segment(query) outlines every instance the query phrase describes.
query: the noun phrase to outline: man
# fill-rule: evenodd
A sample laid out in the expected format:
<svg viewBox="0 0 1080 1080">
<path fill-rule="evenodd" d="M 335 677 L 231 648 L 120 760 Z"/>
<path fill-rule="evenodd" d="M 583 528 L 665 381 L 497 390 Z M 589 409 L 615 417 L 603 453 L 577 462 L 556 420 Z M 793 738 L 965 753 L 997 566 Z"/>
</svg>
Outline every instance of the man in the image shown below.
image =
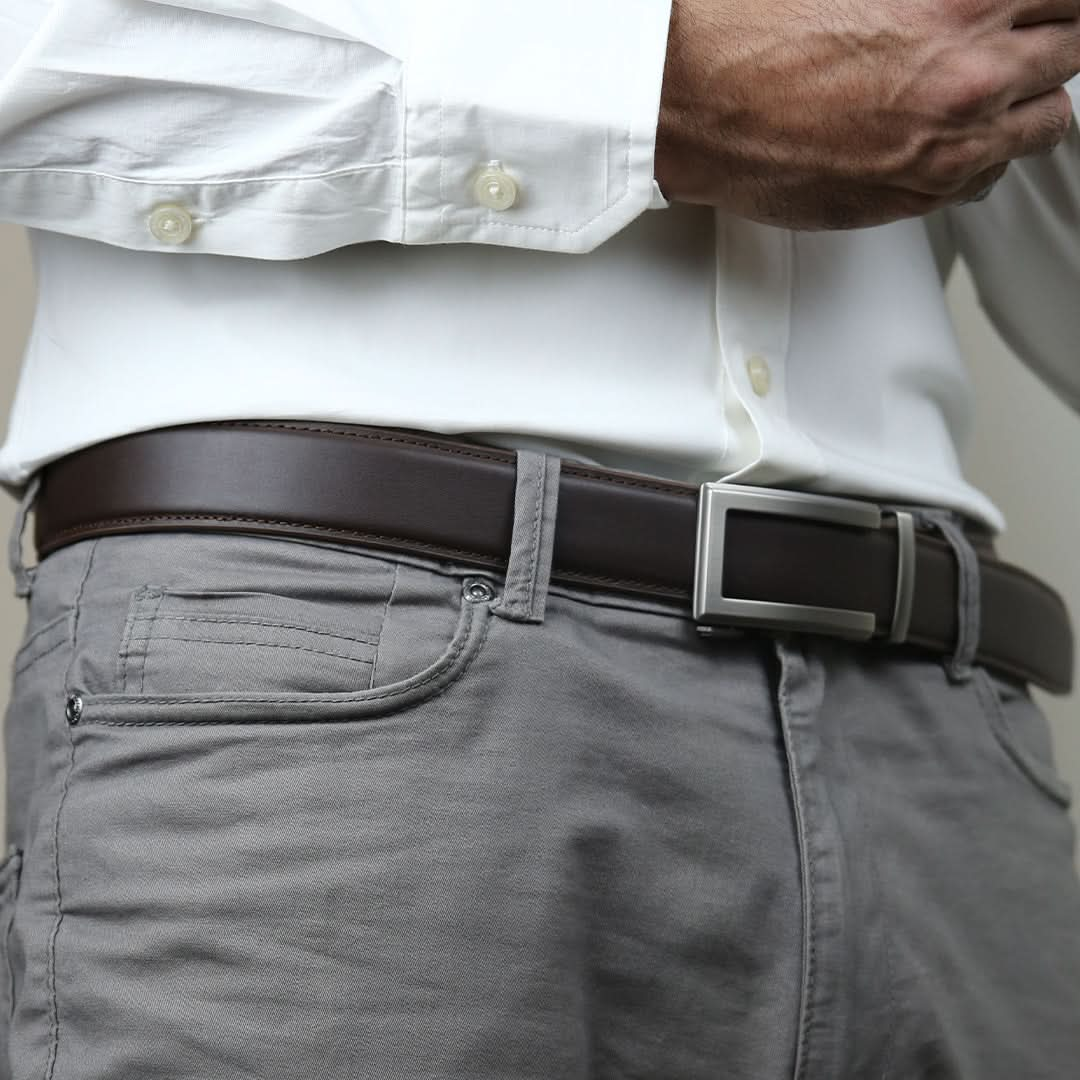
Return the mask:
<svg viewBox="0 0 1080 1080">
<path fill-rule="evenodd" d="M 75 0 L 3 6 L 5 80 L 0 85 L 0 215 L 31 228 L 40 297 L 0 472 L 34 516 L 38 566 L 12 565 L 30 614 L 7 719 L 10 853 L 1 880 L 13 1077 L 355 1076 L 408 1078 L 1071 1077 L 1080 1051 L 1080 902 L 1067 804 L 1027 682 L 1064 691 L 1072 678 L 1068 619 L 1052 589 L 993 556 L 999 513 L 956 464 L 970 400 L 941 286 L 957 254 L 968 262 L 988 311 L 1018 353 L 1074 404 L 1079 401 L 1080 139 L 1065 86 L 1080 70 L 1080 5 L 1074 0 L 820 0 L 802 5 L 695 0 L 524 5 L 316 0 Z"/>
</svg>

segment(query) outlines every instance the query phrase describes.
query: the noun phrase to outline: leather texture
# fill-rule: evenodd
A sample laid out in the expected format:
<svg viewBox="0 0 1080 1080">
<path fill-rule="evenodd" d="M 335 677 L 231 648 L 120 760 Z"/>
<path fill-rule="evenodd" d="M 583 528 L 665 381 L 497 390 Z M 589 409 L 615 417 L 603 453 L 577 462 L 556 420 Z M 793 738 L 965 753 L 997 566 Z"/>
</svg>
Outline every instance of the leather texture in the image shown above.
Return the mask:
<svg viewBox="0 0 1080 1080">
<path fill-rule="evenodd" d="M 39 558 L 78 540 L 110 534 L 167 530 L 211 530 L 318 539 L 423 553 L 496 569 L 505 568 L 513 527 L 516 456 L 510 451 L 405 430 L 287 421 L 232 421 L 153 430 L 96 444 L 47 465 L 35 507 L 35 540 Z M 689 601 L 693 586 L 699 488 L 636 474 L 595 469 L 563 461 L 560 476 L 552 580 Z M 728 519 L 724 579 L 726 596 L 874 612 L 879 637 L 888 637 L 895 601 L 898 543 L 891 517 L 879 531 L 790 518 L 731 512 Z M 1029 574 L 996 558 L 988 535 L 971 532 L 981 566 L 982 612 L 978 661 L 1006 675 L 1064 694 L 1073 686 L 1073 638 L 1068 612 L 1059 594 Z M 958 634 L 956 561 L 948 544 L 937 534 L 917 532 L 916 577 L 909 645 L 951 654 Z"/>
</svg>

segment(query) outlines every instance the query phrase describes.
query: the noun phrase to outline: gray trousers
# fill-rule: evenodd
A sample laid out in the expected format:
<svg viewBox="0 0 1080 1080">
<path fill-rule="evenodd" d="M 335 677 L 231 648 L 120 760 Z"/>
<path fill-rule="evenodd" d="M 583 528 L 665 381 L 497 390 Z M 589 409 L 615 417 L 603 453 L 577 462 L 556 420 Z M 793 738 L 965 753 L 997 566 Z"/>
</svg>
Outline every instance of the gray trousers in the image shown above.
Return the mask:
<svg viewBox="0 0 1080 1080">
<path fill-rule="evenodd" d="M 679 603 L 549 583 L 556 463 L 527 458 L 510 566 L 505 576 L 432 558 L 265 537 L 158 533 L 80 541 L 45 558 L 28 584 L 29 624 L 16 660 L 7 728 L 9 854 L 0 874 L 2 1060 L 16 1080 L 278 1080 L 321 1077 L 373 1080 L 768 1080 L 1071 1079 L 1080 1074 L 1080 903 L 1066 788 L 1053 769 L 1046 722 L 1023 688 L 979 670 L 951 678 L 940 658 L 894 648 L 755 633 L 703 640 Z"/>
</svg>

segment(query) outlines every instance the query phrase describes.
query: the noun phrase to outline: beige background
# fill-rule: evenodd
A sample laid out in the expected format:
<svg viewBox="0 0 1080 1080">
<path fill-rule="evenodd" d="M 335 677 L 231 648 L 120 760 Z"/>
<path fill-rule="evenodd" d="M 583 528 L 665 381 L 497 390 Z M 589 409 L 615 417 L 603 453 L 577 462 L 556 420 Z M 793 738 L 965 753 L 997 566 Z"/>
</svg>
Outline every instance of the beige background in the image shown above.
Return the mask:
<svg viewBox="0 0 1080 1080">
<path fill-rule="evenodd" d="M 967 275 L 961 269 L 950 284 L 950 298 L 961 339 L 975 379 L 980 406 L 978 423 L 968 457 L 969 473 L 975 482 L 999 501 L 1011 524 L 1000 546 L 1005 557 L 1036 571 L 1064 592 L 1080 625 L 1080 561 L 1074 553 L 1080 544 L 1080 419 L 1055 400 L 1005 349 L 977 308 Z M 34 305 L 32 270 L 24 230 L 0 222 L 0 418 L 6 415 Z M 1080 793 L 1080 694 L 1065 699 L 1040 696 L 1054 724 L 1059 769 Z M 7 665 L 17 646 L 24 620 L 23 603 L 13 597 L 9 574 L 0 570 L 0 656 Z M 15 505 L 0 493 L 0 543 L 6 539 Z M 0 708 L 6 704 L 7 679 L 0 676 Z M 1080 808 L 1073 808 L 1080 825 Z"/>
</svg>

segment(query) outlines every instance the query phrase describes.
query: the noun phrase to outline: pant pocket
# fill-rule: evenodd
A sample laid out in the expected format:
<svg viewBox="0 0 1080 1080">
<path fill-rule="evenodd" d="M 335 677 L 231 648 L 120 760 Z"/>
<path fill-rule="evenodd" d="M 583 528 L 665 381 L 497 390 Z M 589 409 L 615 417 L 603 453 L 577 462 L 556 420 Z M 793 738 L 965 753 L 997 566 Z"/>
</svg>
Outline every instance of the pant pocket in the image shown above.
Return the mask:
<svg viewBox="0 0 1080 1080">
<path fill-rule="evenodd" d="M 242 1075 L 269 1079 L 296 1075 L 297 1062 L 320 1062 L 331 1075 L 352 1075 L 368 1044 L 424 1011 L 430 954 L 454 938 L 448 905 L 431 892 L 433 879 L 469 887 L 449 819 L 469 835 L 483 836 L 487 818 L 469 747 L 492 722 L 486 703 L 493 683 L 484 639 L 497 643 L 504 623 L 488 615 L 498 589 L 465 569 L 269 539 L 153 536 L 98 541 L 78 596 L 75 638 L 48 719 L 54 741 L 49 788 L 57 803 L 38 835 L 56 880 L 33 906 L 48 990 L 43 1019 L 52 1046 L 42 1064 L 56 1079 L 127 1076 L 150 1080 Z"/>
<path fill-rule="evenodd" d="M 80 603 L 78 638 L 66 677 L 67 712 L 72 727 L 346 722 L 402 714 L 447 689 L 463 676 L 486 637 L 495 589 L 468 574 L 368 553 L 250 537 L 202 537 L 182 543 L 156 537 L 144 543 L 100 542 Z"/>
<path fill-rule="evenodd" d="M 1072 789 L 1057 772 L 1054 761 L 1050 727 L 1045 715 L 1035 702 L 1024 684 L 991 673 L 982 667 L 975 670 L 973 682 L 993 740 L 1016 774 L 1031 787 L 1064 809 L 1070 809 L 1073 799 Z"/>
</svg>

